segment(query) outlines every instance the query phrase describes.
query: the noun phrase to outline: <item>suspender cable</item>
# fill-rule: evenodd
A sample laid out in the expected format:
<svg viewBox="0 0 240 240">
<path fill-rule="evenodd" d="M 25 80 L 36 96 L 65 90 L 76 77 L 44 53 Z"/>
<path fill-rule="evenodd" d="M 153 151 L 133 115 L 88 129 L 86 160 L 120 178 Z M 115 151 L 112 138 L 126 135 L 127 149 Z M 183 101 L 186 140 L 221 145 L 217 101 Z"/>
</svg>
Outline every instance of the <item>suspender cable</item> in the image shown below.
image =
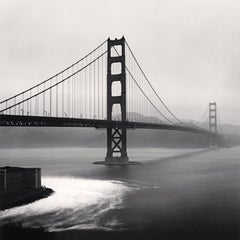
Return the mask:
<svg viewBox="0 0 240 240">
<path fill-rule="evenodd" d="M 29 110 L 31 116 L 31 110 L 32 96 L 32 90 L 30 90 L 30 98 L 29 105 L 30 103 Z"/>
<path fill-rule="evenodd" d="M 174 124 L 171 120 L 167 118 L 164 114 L 159 111 L 157 107 L 156 107 L 145 93 L 139 85 L 133 76 L 129 71 L 127 67 L 127 70 L 129 73 L 131 77 L 136 84 L 140 90 L 145 96 L 147 100 L 148 100 L 158 113 L 168 121 L 173 124 Z"/>
<path fill-rule="evenodd" d="M 79 87 L 79 82 L 80 74 L 82 73 L 78 73 L 76 76 L 75 81 L 75 99 L 76 103 L 75 101 L 76 113 L 76 118 L 79 118 L 79 104 L 80 106 L 79 102 L 79 98 L 78 100 L 79 94 L 78 95 Z M 79 69 L 79 67 L 77 63 L 76 68 L 77 66 L 77 72 Z"/>
<path fill-rule="evenodd" d="M 73 73 L 73 75 L 70 75 L 66 77 L 63 80 L 59 81 L 58 82 L 56 78 L 56 83 L 53 85 L 49 87 L 44 90 L 40 91 L 32 96 L 32 98 L 33 98 L 42 94 L 43 94 L 43 92 L 47 91 L 51 88 L 55 88 L 56 87 L 63 82 L 67 80 L 71 77 L 84 69 L 88 67 L 95 61 L 97 61 L 97 59 L 101 57 L 107 53 L 107 51 L 104 52 L 104 53 L 99 56 L 95 59 L 88 63 L 82 68 L 77 71 L 78 72 Z M 23 112 L 24 110 L 24 103 L 30 99 L 31 98 L 28 98 L 24 99 L 24 94 L 22 94 L 23 99 L 17 103 L 10 106 L 8 106 L 4 109 L 1 110 L 0 113 L 4 113 L 2 112 L 9 110 L 11 108 L 15 107 L 16 105 L 23 104 Z"/>
<path fill-rule="evenodd" d="M 57 85 L 58 81 L 58 76 L 56 76 L 56 85 L 57 83 L 56 88 L 56 117 L 58 117 L 58 83 Z"/>
<path fill-rule="evenodd" d="M 43 117 L 45 114 L 45 82 L 44 85 L 42 86 L 44 86 L 43 99 Z"/>
<path fill-rule="evenodd" d="M 71 106 L 72 112 L 71 116 L 74 117 L 74 79 L 75 75 L 74 75 L 70 78 L 71 90 L 70 88 L 71 92 L 70 90 L 71 94 L 72 97 L 71 98 L 71 104 L 72 108 Z M 72 68 L 72 75 L 74 72 L 74 65 Z"/>
<path fill-rule="evenodd" d="M 85 94 L 85 82 L 84 73 L 85 69 L 82 73 L 81 77 L 80 81 L 81 79 L 81 84 L 80 93 L 81 97 L 82 109 L 82 113 L 84 119 L 85 117 L 85 111 L 83 102 L 84 102 L 85 97 L 84 92 Z M 83 64 L 84 63 L 82 63 L 81 68 Z"/>
<path fill-rule="evenodd" d="M 87 57 L 95 51 L 103 46 L 104 46 L 107 41 L 106 39 L 105 41 L 100 44 L 93 50 L 86 55 L 82 58 L 74 63 L 70 66 L 64 69 L 53 76 L 49 78 L 38 84 L 37 84 L 30 88 L 22 92 L 11 97 L 0 102 L 0 104 L 4 103 L 5 102 L 15 98 L 16 97 L 23 95 L 25 93 L 29 92 L 29 91 L 34 89 L 38 87 L 39 86 L 40 86 L 49 81 L 51 80 L 49 79 L 53 79 L 57 76 L 61 74 L 69 69 L 73 66 L 87 58 Z"/>
<path fill-rule="evenodd" d="M 93 101 L 94 105 L 93 108 L 94 106 L 93 114 L 93 118 L 95 118 L 95 113 L 96 115 L 95 109 L 96 111 L 95 107 L 96 108 L 95 104 L 96 96 L 95 97 L 96 93 L 95 91 L 96 89 L 95 83 L 96 85 L 95 80 L 95 69 L 96 71 L 95 66 L 96 68 L 95 63 L 94 61 L 93 66 L 93 86 L 94 84 L 93 89 Z M 93 58 L 95 59 L 95 51 L 93 54 Z"/>
<path fill-rule="evenodd" d="M 91 102 L 92 104 L 92 95 L 91 97 L 92 91 L 92 86 L 91 79 L 92 81 L 91 77 L 92 78 L 91 70 L 92 68 L 90 64 L 89 69 L 89 80 L 90 78 L 89 84 L 90 82 L 89 88 L 89 92 L 90 100 L 89 98 L 90 108 L 90 116 L 89 116 L 91 120 L 92 116 L 92 111 L 91 106 L 92 108 L 91 104 L 92 106 Z M 91 61 L 91 54 L 90 56 L 90 63 Z"/>
<path fill-rule="evenodd" d="M 14 113 L 16 116 L 16 106 L 14 109 Z M 14 99 L 14 104 L 16 104 L 16 96 Z"/>
<path fill-rule="evenodd" d="M 37 87 L 37 91 L 36 100 L 36 114 L 38 117 L 39 114 L 39 110 L 38 112 L 39 106 L 39 87 Z"/>
<path fill-rule="evenodd" d="M 64 93 L 65 88 L 64 90 L 65 84 L 66 83 L 62 82 L 62 117 L 65 117 L 64 110 L 64 99 L 65 91 Z M 61 75 L 61 82 L 63 79 L 63 72 Z"/>
<path fill-rule="evenodd" d="M 102 74 L 102 119 L 104 119 L 104 95 L 103 97 L 104 93 L 104 56 L 101 60 Z M 104 48 L 102 48 L 102 54 L 104 52 Z"/>
<path fill-rule="evenodd" d="M 69 79 L 71 78 L 68 78 L 67 85 L 67 116 L 70 117 L 70 80 Z M 68 75 L 69 71 L 67 69 L 67 76 L 70 76 Z"/>
<path fill-rule="evenodd" d="M 52 88 L 50 88 L 50 116 L 52 116 Z M 50 87 L 52 84 L 52 80 L 50 80 Z"/>
<path fill-rule="evenodd" d="M 181 120 L 177 118 L 167 106 L 160 97 L 155 90 L 151 84 L 149 80 L 144 72 L 141 67 L 132 51 L 128 43 L 127 42 L 126 40 L 126 44 L 134 59 L 137 65 L 141 71 L 144 77 L 150 86 L 152 90 L 153 90 L 157 97 L 163 105 L 168 111 L 177 121 L 183 125 L 186 125 L 182 122 L 181 121 Z"/>
<path fill-rule="evenodd" d="M 97 65 L 97 79 L 98 85 L 97 83 L 98 89 L 97 87 L 98 93 L 97 100 L 98 108 L 97 106 L 98 110 L 97 116 L 98 120 L 100 117 L 99 113 L 100 114 L 99 110 L 101 109 L 99 109 L 100 103 L 100 92 L 99 77 L 99 61 L 100 61 L 98 58 Z M 97 51 L 97 52 L 99 56 L 99 48 Z"/>
</svg>

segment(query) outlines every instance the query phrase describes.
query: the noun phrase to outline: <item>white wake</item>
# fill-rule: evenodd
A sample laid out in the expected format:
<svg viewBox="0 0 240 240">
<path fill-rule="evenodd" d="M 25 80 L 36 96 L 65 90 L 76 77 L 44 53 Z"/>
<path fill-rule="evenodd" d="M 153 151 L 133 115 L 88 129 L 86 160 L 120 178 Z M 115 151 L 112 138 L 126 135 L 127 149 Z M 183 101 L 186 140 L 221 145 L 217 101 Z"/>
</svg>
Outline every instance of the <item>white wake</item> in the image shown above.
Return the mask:
<svg viewBox="0 0 240 240">
<path fill-rule="evenodd" d="M 49 231 L 57 231 L 73 229 L 88 229 L 101 228 L 110 229 L 119 224 L 118 220 L 111 217 L 109 221 L 101 221 L 104 216 L 109 210 L 114 209 L 121 208 L 124 195 L 131 189 L 119 181 L 99 180 L 92 180 L 76 178 L 58 177 L 45 177 L 43 180 L 43 185 L 53 189 L 55 193 L 49 197 L 24 206 L 14 208 L 3 211 L 0 211 L 0 221 L 2 224 L 8 222 L 20 222 L 23 226 L 30 227 L 43 227 Z"/>
</svg>

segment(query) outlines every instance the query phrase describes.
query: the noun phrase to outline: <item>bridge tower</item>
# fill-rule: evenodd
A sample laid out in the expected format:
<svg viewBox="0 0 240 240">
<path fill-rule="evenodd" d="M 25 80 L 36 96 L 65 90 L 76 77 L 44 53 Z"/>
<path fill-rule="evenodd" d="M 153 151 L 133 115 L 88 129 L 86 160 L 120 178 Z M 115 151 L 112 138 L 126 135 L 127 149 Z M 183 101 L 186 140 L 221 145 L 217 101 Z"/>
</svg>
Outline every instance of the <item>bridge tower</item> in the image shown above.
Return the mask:
<svg viewBox="0 0 240 240">
<path fill-rule="evenodd" d="M 212 148 L 216 148 L 218 147 L 217 130 L 217 107 L 216 102 L 212 103 L 209 103 L 209 131 L 214 133 L 214 134 L 209 136 L 209 147 Z"/>
<path fill-rule="evenodd" d="M 111 164 L 128 164 L 127 145 L 127 132 L 126 125 L 123 123 L 126 122 L 126 83 L 125 60 L 125 40 L 123 36 L 121 39 L 116 39 L 114 40 L 108 39 L 108 45 L 107 68 L 107 121 L 112 124 L 112 119 L 113 107 L 116 103 L 120 105 L 121 117 L 122 126 L 117 126 L 109 125 L 107 128 L 107 152 L 105 162 Z M 119 82 L 121 86 L 121 92 L 119 96 L 113 96 L 112 88 L 113 82 Z M 114 47 L 122 48 L 118 56 L 114 55 Z M 116 75 L 113 71 L 114 65 L 118 66 L 120 71 Z"/>
</svg>

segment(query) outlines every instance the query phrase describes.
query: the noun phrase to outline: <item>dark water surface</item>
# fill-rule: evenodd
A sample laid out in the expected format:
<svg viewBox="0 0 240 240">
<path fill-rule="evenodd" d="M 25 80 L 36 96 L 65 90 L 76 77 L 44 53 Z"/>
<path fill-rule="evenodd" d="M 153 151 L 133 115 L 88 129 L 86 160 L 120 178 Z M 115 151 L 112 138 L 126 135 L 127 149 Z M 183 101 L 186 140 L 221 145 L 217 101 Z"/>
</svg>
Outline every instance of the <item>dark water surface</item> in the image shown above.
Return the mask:
<svg viewBox="0 0 240 240">
<path fill-rule="evenodd" d="M 34 203 L 0 212 L 0 220 L 2 226 L 9 222 L 14 223 L 21 223 L 22 229 L 14 229 L 15 233 L 19 233 L 17 238 L 28 239 L 135 239 L 239 239 L 240 214 L 240 147 L 214 150 L 194 149 L 129 149 L 131 160 L 140 161 L 144 164 L 137 166 L 106 166 L 92 165 L 92 161 L 103 160 L 106 149 L 78 148 L 19 149 L 0 149 L 0 156 L 1 166 L 37 166 L 42 168 L 43 184 L 55 190 L 55 194 L 46 199 L 40 200 Z M 12 227 L 5 227 L 0 235 L 0 239 L 17 237 L 11 231 Z"/>
</svg>

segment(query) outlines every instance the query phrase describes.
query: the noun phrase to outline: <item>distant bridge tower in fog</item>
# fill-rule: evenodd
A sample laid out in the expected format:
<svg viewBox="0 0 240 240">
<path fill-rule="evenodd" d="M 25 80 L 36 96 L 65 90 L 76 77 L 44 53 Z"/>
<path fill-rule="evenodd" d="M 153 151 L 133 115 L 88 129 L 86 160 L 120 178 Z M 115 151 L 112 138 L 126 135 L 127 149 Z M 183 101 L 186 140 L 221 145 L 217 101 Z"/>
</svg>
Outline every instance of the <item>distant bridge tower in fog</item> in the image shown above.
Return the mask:
<svg viewBox="0 0 240 240">
<path fill-rule="evenodd" d="M 217 122 L 217 107 L 216 102 L 212 103 L 209 103 L 209 131 L 214 133 L 213 135 L 209 135 L 209 146 L 210 148 L 214 148 L 218 147 L 218 143 Z"/>
</svg>

